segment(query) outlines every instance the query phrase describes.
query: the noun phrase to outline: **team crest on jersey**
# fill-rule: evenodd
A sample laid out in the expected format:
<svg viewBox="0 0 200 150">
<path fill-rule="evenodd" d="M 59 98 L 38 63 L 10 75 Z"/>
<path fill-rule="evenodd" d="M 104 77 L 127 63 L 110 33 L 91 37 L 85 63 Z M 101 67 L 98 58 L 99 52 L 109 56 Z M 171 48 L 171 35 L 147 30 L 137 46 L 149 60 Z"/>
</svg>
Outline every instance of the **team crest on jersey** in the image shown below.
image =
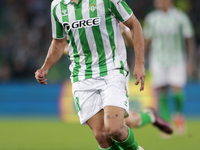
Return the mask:
<svg viewBox="0 0 200 150">
<path fill-rule="evenodd" d="M 97 10 L 97 6 L 94 6 L 96 5 L 92 3 L 89 8 L 89 11 L 90 9 L 93 13 L 95 10 L 96 8 Z"/>
<path fill-rule="evenodd" d="M 68 11 L 66 10 L 62 10 L 62 16 L 64 16 L 68 15 Z"/>
</svg>

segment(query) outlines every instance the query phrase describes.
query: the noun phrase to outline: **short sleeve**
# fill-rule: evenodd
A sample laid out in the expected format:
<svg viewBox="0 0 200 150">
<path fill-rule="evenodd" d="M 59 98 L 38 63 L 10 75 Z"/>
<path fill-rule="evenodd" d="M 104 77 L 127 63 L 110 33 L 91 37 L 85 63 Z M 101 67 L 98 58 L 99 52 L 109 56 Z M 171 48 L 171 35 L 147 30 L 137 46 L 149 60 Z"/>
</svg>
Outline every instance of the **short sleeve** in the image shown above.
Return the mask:
<svg viewBox="0 0 200 150">
<path fill-rule="evenodd" d="M 110 0 L 111 4 L 111 10 L 112 12 L 116 17 L 118 19 L 122 22 L 124 22 L 128 20 L 131 16 L 133 12 L 132 11 L 131 9 L 124 0 Z"/>
<path fill-rule="evenodd" d="M 151 39 L 153 36 L 153 26 L 151 22 L 151 17 L 149 14 L 146 18 L 145 16 L 143 31 L 145 40 L 146 39 Z"/>
<path fill-rule="evenodd" d="M 62 25 L 59 21 L 57 16 L 58 10 L 58 4 L 56 5 L 53 3 L 56 1 L 53 1 L 51 5 L 51 16 L 52 32 L 52 37 L 55 39 L 61 39 L 65 37 L 66 37 L 66 32 L 65 34 L 64 29 Z"/>
<path fill-rule="evenodd" d="M 194 30 L 191 22 L 187 15 L 183 13 L 181 17 L 182 27 L 182 31 L 183 35 L 185 38 L 189 38 L 193 36 L 194 34 Z"/>
</svg>

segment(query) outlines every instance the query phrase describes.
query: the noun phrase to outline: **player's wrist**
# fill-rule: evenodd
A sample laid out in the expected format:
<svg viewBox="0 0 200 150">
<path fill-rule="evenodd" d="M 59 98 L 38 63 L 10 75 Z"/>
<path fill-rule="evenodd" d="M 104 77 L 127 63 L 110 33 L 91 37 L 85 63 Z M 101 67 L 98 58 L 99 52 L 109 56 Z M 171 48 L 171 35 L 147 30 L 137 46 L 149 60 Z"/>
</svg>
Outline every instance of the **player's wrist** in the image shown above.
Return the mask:
<svg viewBox="0 0 200 150">
<path fill-rule="evenodd" d="M 143 59 L 136 59 L 135 62 L 136 65 L 144 65 L 145 64 L 145 60 Z"/>
<path fill-rule="evenodd" d="M 47 72 L 50 70 L 50 66 L 49 66 L 45 64 L 40 68 L 44 71 Z"/>
</svg>

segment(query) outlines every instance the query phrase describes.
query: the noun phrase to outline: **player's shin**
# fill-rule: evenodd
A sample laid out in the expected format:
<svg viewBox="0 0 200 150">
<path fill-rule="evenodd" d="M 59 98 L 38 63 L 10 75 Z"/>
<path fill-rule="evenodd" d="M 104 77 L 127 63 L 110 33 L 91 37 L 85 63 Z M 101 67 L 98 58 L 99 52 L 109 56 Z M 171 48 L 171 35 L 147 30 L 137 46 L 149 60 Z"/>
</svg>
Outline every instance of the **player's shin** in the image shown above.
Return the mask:
<svg viewBox="0 0 200 150">
<path fill-rule="evenodd" d="M 140 112 L 141 119 L 138 125 L 138 127 L 141 127 L 146 125 L 150 123 L 152 123 L 151 118 L 148 113 Z"/>
<path fill-rule="evenodd" d="M 182 114 L 183 112 L 184 97 L 184 93 L 181 91 L 179 92 L 175 92 L 174 94 L 175 106 L 176 112 Z"/>
<path fill-rule="evenodd" d="M 160 98 L 159 96 L 160 102 L 159 106 L 160 104 L 159 110 L 160 108 L 160 116 L 165 120 L 169 122 L 171 122 L 171 119 L 170 112 L 167 100 L 167 94 L 163 93 L 160 93 Z"/>
<path fill-rule="evenodd" d="M 134 137 L 134 135 L 132 131 L 129 127 L 127 127 L 128 129 L 128 135 L 126 139 L 127 140 L 125 140 L 122 142 L 118 142 L 116 141 L 117 144 L 122 148 L 126 150 L 126 149 L 133 150 L 139 150 L 138 144 Z"/>
</svg>

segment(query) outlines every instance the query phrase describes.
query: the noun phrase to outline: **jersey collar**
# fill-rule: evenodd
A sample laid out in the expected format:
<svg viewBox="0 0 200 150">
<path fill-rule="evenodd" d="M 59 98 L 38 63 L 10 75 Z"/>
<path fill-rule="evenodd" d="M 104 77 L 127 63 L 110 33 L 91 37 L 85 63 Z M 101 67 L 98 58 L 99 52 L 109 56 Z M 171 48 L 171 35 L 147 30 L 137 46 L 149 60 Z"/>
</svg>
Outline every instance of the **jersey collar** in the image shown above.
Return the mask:
<svg viewBox="0 0 200 150">
<path fill-rule="evenodd" d="M 74 1 L 70 0 L 64 0 L 64 4 L 66 5 Z M 78 4 L 79 3 L 80 3 L 81 0 L 79 0 Z"/>
<path fill-rule="evenodd" d="M 71 0 L 64 0 L 64 3 L 65 5 L 70 3 Z"/>
</svg>

